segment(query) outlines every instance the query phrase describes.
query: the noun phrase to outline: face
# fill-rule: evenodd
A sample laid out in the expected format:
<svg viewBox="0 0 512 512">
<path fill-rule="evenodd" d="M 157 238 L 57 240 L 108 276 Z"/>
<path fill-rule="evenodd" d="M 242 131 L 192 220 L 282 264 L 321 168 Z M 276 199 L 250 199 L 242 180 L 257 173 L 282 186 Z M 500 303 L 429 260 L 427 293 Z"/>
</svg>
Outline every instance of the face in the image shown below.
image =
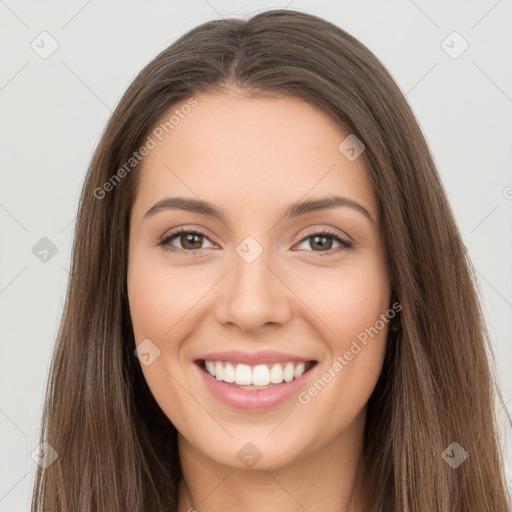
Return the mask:
<svg viewBox="0 0 512 512">
<path fill-rule="evenodd" d="M 376 200 L 364 161 L 364 154 L 351 160 L 338 147 L 347 136 L 329 117 L 302 100 L 282 97 L 249 98 L 246 93 L 233 89 L 228 92 L 196 95 L 196 106 L 184 109 L 170 132 L 152 136 L 156 144 L 144 159 L 140 185 L 131 212 L 128 275 L 128 295 L 135 339 L 145 357 L 140 357 L 142 372 L 158 404 L 180 433 L 180 440 L 201 458 L 235 468 L 251 467 L 251 460 L 257 460 L 258 470 L 282 467 L 325 450 L 362 428 L 366 405 L 381 371 L 388 328 L 391 289 L 381 235 Z M 180 104 L 161 117 L 166 122 Z M 335 197 L 341 198 L 331 204 L 317 202 Z"/>
</svg>

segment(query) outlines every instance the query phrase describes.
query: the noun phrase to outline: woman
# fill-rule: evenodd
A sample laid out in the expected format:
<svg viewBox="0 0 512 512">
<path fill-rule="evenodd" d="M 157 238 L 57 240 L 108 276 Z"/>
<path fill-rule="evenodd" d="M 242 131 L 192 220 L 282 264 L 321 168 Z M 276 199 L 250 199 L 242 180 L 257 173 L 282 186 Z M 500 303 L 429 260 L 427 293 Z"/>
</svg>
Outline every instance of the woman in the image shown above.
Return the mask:
<svg viewBox="0 0 512 512">
<path fill-rule="evenodd" d="M 403 95 L 378 59 L 363 45 L 341 29 L 317 17 L 296 11 L 272 10 L 245 20 L 210 21 L 185 34 L 144 68 L 126 92 L 108 124 L 91 163 L 80 200 L 68 293 L 50 373 L 41 437 L 59 456 L 37 475 L 32 510 L 99 511 L 219 510 L 278 511 L 302 510 L 443 512 L 510 511 L 494 421 L 493 382 L 488 359 L 489 339 L 473 283 L 474 274 L 423 135 Z"/>
</svg>

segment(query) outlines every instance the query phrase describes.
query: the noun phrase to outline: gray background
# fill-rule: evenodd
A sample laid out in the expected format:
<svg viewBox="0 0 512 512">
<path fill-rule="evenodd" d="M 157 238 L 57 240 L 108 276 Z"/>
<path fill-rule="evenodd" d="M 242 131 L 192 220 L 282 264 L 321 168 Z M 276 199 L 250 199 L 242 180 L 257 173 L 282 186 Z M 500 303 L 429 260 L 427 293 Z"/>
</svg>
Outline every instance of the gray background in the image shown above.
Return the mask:
<svg viewBox="0 0 512 512">
<path fill-rule="evenodd" d="M 225 0 L 153 1 L 146 2 L 85 0 L 36 2 L 0 0 L 0 43 L 2 50 L 0 65 L 0 157 L 1 161 L 0 222 L 2 249 L 0 256 L 0 511 L 28 511 L 35 464 L 31 456 L 37 445 L 39 423 L 50 357 L 62 309 L 70 259 L 71 238 L 81 184 L 91 156 L 105 124 L 120 97 L 140 69 L 185 31 L 210 19 L 251 14 L 271 8 L 293 8 L 324 17 L 354 35 L 379 57 L 406 95 L 430 145 L 465 243 L 478 272 L 480 292 L 495 349 L 498 375 L 508 409 L 512 412 L 512 262 L 512 125 L 512 0 L 451 1 L 306 1 L 245 3 Z M 46 236 L 58 250 L 41 261 L 31 249 Z M 510 430 L 506 432 L 509 481 L 511 464 Z M 53 39 L 59 46 L 49 57 L 40 53 L 50 50 Z M 505 408 L 497 414 L 505 432 Z M 466 40 L 468 49 L 460 54 Z"/>
</svg>

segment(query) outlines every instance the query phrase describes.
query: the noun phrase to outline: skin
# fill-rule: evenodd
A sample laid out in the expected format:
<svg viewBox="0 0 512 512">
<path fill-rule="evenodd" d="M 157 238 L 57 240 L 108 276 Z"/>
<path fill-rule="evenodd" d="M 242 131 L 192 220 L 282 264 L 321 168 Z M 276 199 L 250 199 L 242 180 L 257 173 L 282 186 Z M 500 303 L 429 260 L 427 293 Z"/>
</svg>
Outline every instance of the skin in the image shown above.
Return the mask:
<svg viewBox="0 0 512 512">
<path fill-rule="evenodd" d="M 319 362 L 310 372 L 305 390 L 331 368 L 337 356 L 345 354 L 356 337 L 390 308 L 391 288 L 380 229 L 375 195 L 362 156 L 350 162 L 337 148 L 347 135 L 326 115 L 301 99 L 280 97 L 250 98 L 243 90 L 232 89 L 222 92 L 195 95 L 198 103 L 144 159 L 140 185 L 131 213 L 128 274 L 128 293 L 136 344 L 150 338 L 161 354 L 142 370 L 157 403 L 179 431 L 180 458 L 186 483 L 180 483 L 179 512 L 195 507 L 199 512 L 230 510 L 281 512 L 361 509 L 350 506 L 350 495 L 356 496 L 363 477 L 361 459 L 366 405 L 382 369 L 388 323 L 305 405 L 294 396 L 284 404 L 263 412 L 246 412 L 233 409 L 215 399 L 199 376 L 192 360 L 207 352 L 236 349 L 251 352 L 270 350 L 290 352 Z M 283 220 L 284 209 L 297 201 L 335 195 L 351 198 L 368 210 L 374 222 L 346 205 Z M 209 201 L 225 212 L 225 221 L 194 212 L 168 210 L 143 218 L 156 202 L 171 195 Z M 157 244 L 179 226 L 205 233 L 191 245 L 179 235 L 169 243 L 174 253 Z M 235 249 L 249 235 L 261 245 L 263 253 L 249 265 Z M 249 441 L 263 454 L 252 468 L 245 467 L 236 454 Z M 324 246 L 315 243 L 313 235 L 327 229 L 353 242 L 354 247 L 344 250 L 334 238 L 326 238 Z M 161 119 L 168 120 L 176 104 Z"/>
</svg>

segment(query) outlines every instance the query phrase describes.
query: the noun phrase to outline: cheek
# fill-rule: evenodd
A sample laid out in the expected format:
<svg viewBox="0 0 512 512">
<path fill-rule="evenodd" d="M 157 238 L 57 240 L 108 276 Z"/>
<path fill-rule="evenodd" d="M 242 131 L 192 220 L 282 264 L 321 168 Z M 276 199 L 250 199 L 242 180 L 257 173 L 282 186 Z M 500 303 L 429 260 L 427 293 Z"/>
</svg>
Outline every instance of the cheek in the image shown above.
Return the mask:
<svg viewBox="0 0 512 512">
<path fill-rule="evenodd" d="M 329 279 L 324 278 L 310 281 L 310 285 L 304 291 L 304 300 L 310 308 L 322 321 L 321 331 L 328 351 L 328 357 L 322 361 L 316 380 L 310 388 L 303 391 L 298 400 L 313 417 L 322 418 L 326 410 L 330 410 L 330 422 L 331 434 L 344 427 L 363 409 L 371 394 L 380 375 L 384 358 L 389 324 L 389 318 L 385 315 L 390 306 L 391 290 L 385 267 L 374 262 L 359 266 L 345 267 L 336 272 L 332 271 Z"/>
<path fill-rule="evenodd" d="M 134 260 L 128 271 L 128 292 L 133 328 L 138 342 L 140 337 L 157 339 L 162 341 L 174 335 L 180 322 L 200 299 L 204 292 L 203 287 L 197 287 L 198 277 L 197 270 L 177 269 L 140 262 Z"/>
<path fill-rule="evenodd" d="M 377 264 L 372 265 L 368 264 L 355 267 L 347 267 L 337 270 L 329 269 L 329 276 L 316 279 L 311 279 L 301 292 L 301 296 L 309 307 L 315 313 L 325 326 L 323 330 L 332 352 L 346 351 L 352 340 L 358 337 L 364 338 L 364 333 L 378 321 L 381 314 L 385 313 L 389 306 L 390 295 L 391 291 L 385 268 Z"/>
<path fill-rule="evenodd" d="M 172 341 L 185 336 L 191 327 L 187 322 L 187 313 L 191 315 L 191 310 L 205 292 L 192 285 L 191 276 L 183 269 L 175 270 L 157 265 L 144 257 L 138 258 L 133 254 L 128 270 L 128 296 L 135 340 L 137 345 L 148 339 L 154 342 L 160 351 L 150 364 L 141 364 L 141 370 L 154 398 L 164 413 L 179 431 L 203 420 L 200 409 L 190 406 L 190 395 L 185 389 L 186 375 L 178 362 L 179 344 Z M 156 350 L 151 346 L 151 351 Z"/>
</svg>

